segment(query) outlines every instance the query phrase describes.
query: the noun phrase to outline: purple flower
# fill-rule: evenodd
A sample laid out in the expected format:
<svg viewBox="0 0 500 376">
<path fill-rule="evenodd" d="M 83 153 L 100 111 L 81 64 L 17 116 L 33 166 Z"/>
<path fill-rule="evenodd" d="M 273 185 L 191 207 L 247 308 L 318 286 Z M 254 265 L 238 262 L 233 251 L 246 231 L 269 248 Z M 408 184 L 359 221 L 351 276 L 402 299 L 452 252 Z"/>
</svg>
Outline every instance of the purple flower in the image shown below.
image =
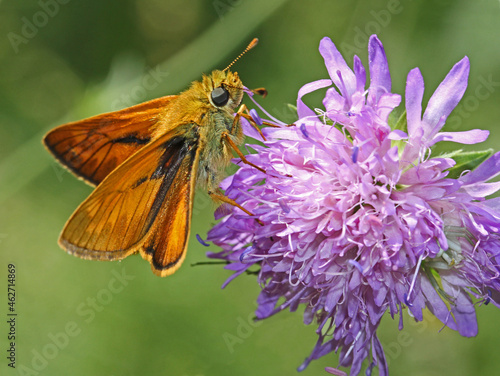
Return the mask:
<svg viewBox="0 0 500 376">
<path fill-rule="evenodd" d="M 391 79 L 384 49 L 377 37 L 373 35 L 368 43 L 370 84 L 366 89 L 366 71 L 357 55 L 351 70 L 330 39 L 324 37 L 319 46 L 331 79 L 309 83 L 300 89 L 297 104 L 298 119 L 294 126 L 262 129 L 267 139 L 263 146 L 252 146 L 258 153 L 246 157 L 265 170 L 265 174 L 248 165 L 240 164 L 241 168 L 221 184 L 227 195 L 253 213 L 253 218 L 236 208 L 216 213 L 221 220 L 209 233 L 208 239 L 224 250 L 218 253 L 208 253 L 209 257 L 227 260 L 234 273 L 224 285 L 254 265 L 259 266 L 258 282 L 263 287 L 258 299 L 257 319 L 263 319 L 285 309 L 294 311 L 300 306 L 304 306 L 304 323 L 309 324 L 316 320 L 318 340 L 312 352 L 298 369 L 303 370 L 312 360 L 334 351 L 339 353 L 339 366 L 350 367 L 350 375 L 358 375 L 365 359 L 370 356 L 367 374 L 377 365 L 381 375 L 388 375 L 387 363 L 376 330 L 385 312 L 399 316 L 399 329 L 403 328 L 402 309 L 408 309 L 417 322 L 423 319 L 422 310 L 427 308 L 448 327 L 467 337 L 477 335 L 475 304 L 500 304 L 500 198 L 485 199 L 500 188 L 500 183 L 487 183 L 500 172 L 500 153 L 467 154 L 459 151 L 438 157 L 432 156 L 431 147 L 441 140 L 470 144 L 484 141 L 488 135 L 487 131 L 441 132 L 447 117 L 465 93 L 470 64 L 466 57 L 455 65 L 434 93 L 422 115 L 423 80 L 418 68 L 408 74 L 405 99 L 405 113 L 394 126 L 388 117 L 400 103 L 400 96 L 391 92 Z M 323 102 L 324 110 L 313 111 L 304 104 L 301 97 L 315 90 L 329 86 L 333 83 L 336 87 L 328 88 Z M 473 164 L 456 163 L 468 159 Z"/>
</svg>

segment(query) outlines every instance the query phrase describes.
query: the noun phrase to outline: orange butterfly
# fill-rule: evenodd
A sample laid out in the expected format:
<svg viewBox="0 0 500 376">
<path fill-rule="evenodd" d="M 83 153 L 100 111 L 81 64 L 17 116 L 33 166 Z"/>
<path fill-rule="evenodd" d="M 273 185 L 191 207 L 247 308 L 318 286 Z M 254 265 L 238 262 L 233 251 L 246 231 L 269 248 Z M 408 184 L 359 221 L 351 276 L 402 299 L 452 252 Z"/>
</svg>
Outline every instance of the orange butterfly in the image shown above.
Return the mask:
<svg viewBox="0 0 500 376">
<path fill-rule="evenodd" d="M 85 259 L 100 260 L 119 260 L 138 252 L 149 262 L 154 273 L 162 277 L 175 273 L 185 258 L 190 230 L 194 192 L 197 185 L 205 186 L 212 198 L 237 206 L 251 216 L 251 213 L 217 191 L 223 169 L 227 166 L 232 156 L 231 148 L 247 163 L 259 168 L 247 161 L 237 147 L 243 142 L 243 132 L 239 121 L 240 117 L 250 118 L 243 104 L 234 116 L 235 109 L 240 106 L 245 89 L 237 73 L 229 71 L 230 66 L 258 42 L 256 38 L 224 71 L 216 70 L 191 84 L 190 88 L 178 95 L 166 96 L 115 112 L 107 113 L 57 127 L 45 136 L 44 144 L 62 164 L 88 183 L 98 186 L 76 210 L 66 224 L 59 238 L 59 245 L 69 253 Z M 257 94 L 265 94 L 265 89 L 256 89 Z"/>
</svg>

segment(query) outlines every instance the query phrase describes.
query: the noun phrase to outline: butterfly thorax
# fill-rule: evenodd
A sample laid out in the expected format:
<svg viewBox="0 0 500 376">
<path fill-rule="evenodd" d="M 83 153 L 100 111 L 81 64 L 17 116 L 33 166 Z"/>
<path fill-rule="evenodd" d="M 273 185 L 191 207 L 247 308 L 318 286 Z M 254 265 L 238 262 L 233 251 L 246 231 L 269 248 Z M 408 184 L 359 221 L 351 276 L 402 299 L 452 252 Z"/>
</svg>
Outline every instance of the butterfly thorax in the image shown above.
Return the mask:
<svg viewBox="0 0 500 376">
<path fill-rule="evenodd" d="M 244 136 L 239 121 L 235 121 L 234 114 L 241 103 L 243 95 L 243 85 L 237 74 L 230 71 L 225 72 L 221 71 L 214 71 L 211 75 L 203 77 L 201 84 L 206 98 L 209 102 L 209 107 L 206 111 L 201 123 L 200 132 L 200 145 L 201 149 L 197 181 L 199 185 L 207 186 L 210 191 L 216 189 L 221 179 L 221 174 L 232 158 L 232 153 L 231 148 L 222 134 L 226 134 L 236 145 L 240 145 L 243 141 Z M 222 88 L 229 94 L 226 105 L 218 106 L 214 102 L 212 94 L 217 88 Z"/>
<path fill-rule="evenodd" d="M 210 189 L 215 189 L 219 182 L 221 173 L 228 164 L 232 156 L 231 149 L 222 134 L 227 134 L 236 145 L 240 145 L 243 141 L 244 136 L 239 122 L 234 122 L 234 114 L 241 103 L 243 95 L 243 85 L 236 72 L 215 70 L 209 75 L 204 75 L 201 81 L 194 81 L 188 89 L 177 96 L 166 110 L 162 119 L 162 124 L 155 133 L 157 137 L 172 130 L 171 123 L 184 128 L 184 137 L 191 139 L 197 138 L 198 142 L 196 147 L 200 150 L 197 158 L 199 165 L 197 176 L 197 184 Z M 212 93 L 223 93 L 222 99 Z M 224 95 L 228 95 L 225 101 Z"/>
</svg>

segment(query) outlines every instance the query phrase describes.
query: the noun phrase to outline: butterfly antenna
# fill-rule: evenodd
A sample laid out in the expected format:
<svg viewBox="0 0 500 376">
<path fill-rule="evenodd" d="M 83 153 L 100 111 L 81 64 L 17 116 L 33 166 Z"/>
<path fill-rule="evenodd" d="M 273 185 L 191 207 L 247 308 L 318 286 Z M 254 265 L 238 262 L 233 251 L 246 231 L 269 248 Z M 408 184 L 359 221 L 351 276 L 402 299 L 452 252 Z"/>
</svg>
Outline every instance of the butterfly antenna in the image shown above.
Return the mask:
<svg viewBox="0 0 500 376">
<path fill-rule="evenodd" d="M 258 44 L 258 38 L 254 38 L 240 55 L 235 58 L 223 71 L 224 72 L 227 70 L 237 61 L 247 52 Z"/>
</svg>

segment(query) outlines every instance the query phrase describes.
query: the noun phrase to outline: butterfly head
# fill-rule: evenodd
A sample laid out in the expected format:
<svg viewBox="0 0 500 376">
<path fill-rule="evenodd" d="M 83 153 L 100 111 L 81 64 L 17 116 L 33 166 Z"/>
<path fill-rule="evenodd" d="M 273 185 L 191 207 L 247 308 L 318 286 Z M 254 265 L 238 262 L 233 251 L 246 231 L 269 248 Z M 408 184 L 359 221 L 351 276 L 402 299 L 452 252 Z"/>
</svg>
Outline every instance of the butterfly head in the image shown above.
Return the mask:
<svg viewBox="0 0 500 376">
<path fill-rule="evenodd" d="M 215 70 L 209 76 L 204 76 L 202 84 L 208 100 L 211 105 L 212 106 L 217 109 L 226 109 L 232 112 L 234 112 L 241 103 L 243 97 L 244 89 L 242 82 L 239 77 L 237 72 L 233 72 L 228 70 L 223 71 Z"/>
</svg>

